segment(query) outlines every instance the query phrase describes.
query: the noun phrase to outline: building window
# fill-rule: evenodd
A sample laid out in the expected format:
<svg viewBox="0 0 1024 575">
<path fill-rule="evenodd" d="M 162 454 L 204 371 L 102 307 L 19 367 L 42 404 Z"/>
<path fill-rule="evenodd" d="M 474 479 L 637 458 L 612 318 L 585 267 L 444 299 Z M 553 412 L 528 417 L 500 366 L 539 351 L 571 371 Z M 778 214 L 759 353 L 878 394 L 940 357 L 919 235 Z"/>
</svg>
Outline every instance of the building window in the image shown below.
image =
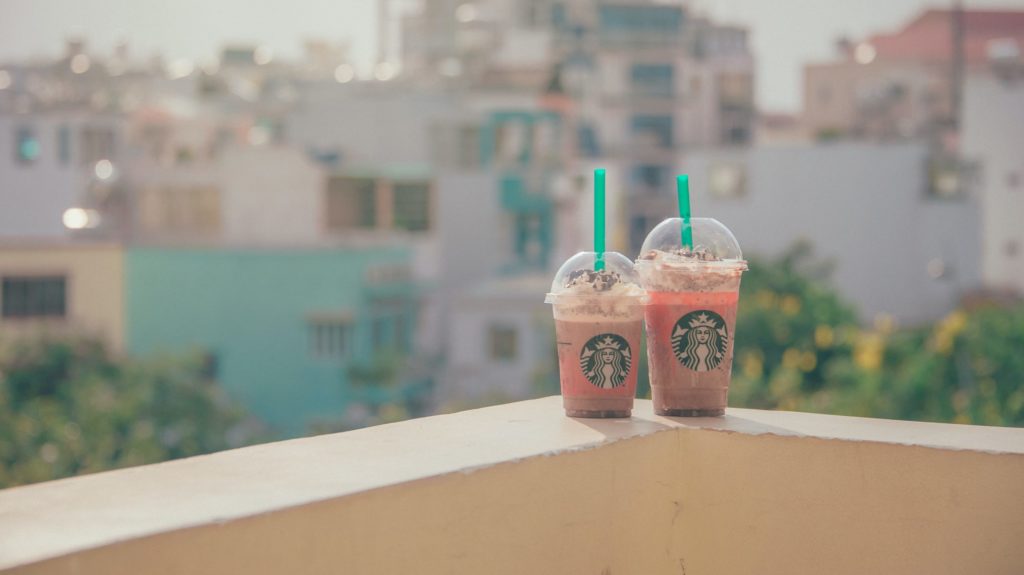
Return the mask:
<svg viewBox="0 0 1024 575">
<path fill-rule="evenodd" d="M 103 159 L 112 159 L 115 151 L 115 141 L 113 129 L 102 127 L 86 127 L 82 129 L 80 137 L 81 141 L 81 165 L 90 166 Z"/>
<path fill-rule="evenodd" d="M 388 351 L 406 354 L 411 350 L 416 327 L 413 305 L 410 301 L 400 297 L 375 300 L 369 313 L 370 342 L 373 353 L 379 353 Z"/>
<path fill-rule="evenodd" d="M 502 165 L 516 165 L 527 161 L 529 152 L 528 147 L 530 127 L 522 123 L 507 121 L 498 124 L 495 130 L 495 159 Z"/>
<path fill-rule="evenodd" d="M 412 351 L 412 347 L 414 336 L 414 328 L 412 318 L 409 313 L 399 313 L 395 318 L 395 322 L 394 326 L 396 337 L 397 350 L 404 354 L 408 354 Z"/>
<path fill-rule="evenodd" d="M 649 190 L 659 189 L 667 184 L 669 176 L 669 167 L 658 165 L 638 165 L 633 168 L 633 181 L 636 186 L 645 188 Z"/>
<path fill-rule="evenodd" d="M 578 126 L 577 133 L 577 143 L 579 151 L 584 157 L 593 158 L 600 156 L 600 145 L 594 125 L 584 121 Z"/>
<path fill-rule="evenodd" d="M 730 126 L 725 130 L 724 137 L 725 143 L 730 144 L 744 144 L 749 142 L 750 136 L 748 129 L 743 126 Z"/>
<path fill-rule="evenodd" d="M 721 106 L 725 110 L 738 110 L 745 111 L 753 108 L 753 79 L 749 73 L 731 72 L 718 75 L 718 89 Z"/>
<path fill-rule="evenodd" d="M 491 360 L 502 361 L 511 361 L 517 359 L 518 349 L 518 331 L 513 327 L 502 325 L 493 325 L 489 327 L 488 336 L 488 342 L 489 356 Z"/>
<path fill-rule="evenodd" d="M 643 144 L 649 144 L 661 148 L 671 148 L 673 145 L 673 120 L 672 116 L 661 116 L 640 115 L 632 117 L 632 132 L 635 138 L 639 140 Z"/>
<path fill-rule="evenodd" d="M 69 126 L 65 125 L 61 125 L 58 129 L 57 135 L 58 145 L 58 158 L 61 166 L 67 166 L 71 160 L 71 132 Z"/>
<path fill-rule="evenodd" d="M 631 68 L 631 83 L 633 94 L 644 96 L 671 97 L 674 91 L 673 66 L 669 64 L 634 64 Z"/>
<path fill-rule="evenodd" d="M 546 24 L 545 18 L 546 14 L 544 10 L 544 3 L 540 0 L 527 0 L 524 14 L 523 23 L 528 27 L 537 27 Z"/>
<path fill-rule="evenodd" d="M 603 5 L 598 8 L 600 26 L 603 31 L 610 32 L 619 32 L 657 34 L 669 34 L 678 32 L 683 20 L 683 9 L 676 6 L 613 5 Z"/>
<path fill-rule="evenodd" d="M 328 183 L 326 202 L 326 225 L 329 231 L 340 231 L 356 229 L 373 229 L 377 224 L 376 185 L 374 180 L 368 178 L 332 177 Z"/>
<path fill-rule="evenodd" d="M 433 162 L 440 166 L 468 169 L 475 169 L 481 167 L 481 130 L 479 126 L 471 124 L 447 124 L 431 126 L 431 152 Z"/>
<path fill-rule="evenodd" d="M 553 27 L 557 29 L 564 29 L 568 27 L 568 19 L 565 5 L 560 2 L 556 2 L 551 7 L 551 22 Z"/>
<path fill-rule="evenodd" d="M 33 130 L 28 127 L 18 127 L 15 132 L 15 160 L 21 164 L 33 164 L 38 158 L 41 150 L 40 143 Z"/>
<path fill-rule="evenodd" d="M 480 152 L 480 129 L 476 126 L 461 126 L 458 130 L 458 141 L 457 150 L 458 154 L 457 163 L 458 167 L 470 169 L 479 167 L 481 165 Z"/>
<path fill-rule="evenodd" d="M 544 224 L 543 217 L 540 213 L 525 212 L 515 215 L 515 246 L 516 254 L 522 263 L 540 263 L 544 255 Z"/>
<path fill-rule="evenodd" d="M 330 148 L 323 148 L 309 147 L 306 154 L 316 163 L 328 168 L 332 168 L 336 166 L 340 163 L 342 156 L 340 152 L 336 149 Z"/>
<path fill-rule="evenodd" d="M 371 341 L 374 352 L 379 352 L 395 348 L 396 339 L 395 336 L 395 323 L 393 315 L 387 314 L 385 315 L 378 315 L 371 321 Z"/>
<path fill-rule="evenodd" d="M 711 193 L 714 197 L 726 199 L 731 198 L 738 198 L 746 195 L 746 176 L 744 167 L 740 164 L 732 163 L 721 163 L 710 166 L 709 185 Z"/>
<path fill-rule="evenodd" d="M 393 184 L 393 224 L 395 228 L 408 231 L 426 231 L 430 229 L 430 185 L 426 182 L 403 182 Z"/>
<path fill-rule="evenodd" d="M 325 319 L 310 321 L 308 325 L 309 343 L 310 352 L 313 357 L 323 359 L 340 359 L 347 356 L 350 343 L 350 323 L 345 320 L 336 320 Z"/>
<path fill-rule="evenodd" d="M 642 215 L 635 215 L 630 218 L 630 229 L 629 233 L 630 249 L 631 253 L 639 253 L 645 240 L 647 235 L 651 228 L 647 223 L 652 219 Z"/>
<path fill-rule="evenodd" d="M 66 301 L 66 276 L 50 276 L 20 277 L 6 276 L 0 283 L 0 298 L 2 302 L 0 309 L 0 315 L 5 318 L 60 318 L 65 317 L 67 308 Z"/>
<path fill-rule="evenodd" d="M 928 194 L 931 198 L 946 199 L 955 199 L 962 198 L 964 194 L 964 179 L 967 168 L 955 158 L 947 156 L 937 156 L 929 159 L 928 172 Z"/>
<path fill-rule="evenodd" d="M 413 278 L 411 269 L 407 264 L 401 263 L 384 263 L 374 265 L 367 268 L 365 275 L 365 280 L 367 284 L 375 286 L 386 284 L 399 284 L 411 282 Z"/>
<path fill-rule="evenodd" d="M 145 231 L 151 233 L 171 233 L 194 232 L 205 234 L 214 234 L 219 231 L 221 224 L 221 199 L 219 189 L 211 187 L 198 186 L 196 187 L 146 187 L 141 189 L 138 199 L 138 209 L 140 226 Z"/>
</svg>

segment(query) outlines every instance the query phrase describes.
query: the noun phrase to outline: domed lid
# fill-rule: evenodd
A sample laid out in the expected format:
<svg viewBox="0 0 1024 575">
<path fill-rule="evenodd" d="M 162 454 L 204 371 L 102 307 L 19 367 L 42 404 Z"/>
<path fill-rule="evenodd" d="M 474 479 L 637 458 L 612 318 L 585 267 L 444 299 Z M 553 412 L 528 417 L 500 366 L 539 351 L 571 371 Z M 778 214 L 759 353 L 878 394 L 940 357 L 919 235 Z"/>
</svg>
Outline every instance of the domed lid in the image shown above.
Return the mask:
<svg viewBox="0 0 1024 575">
<path fill-rule="evenodd" d="M 738 241 L 728 228 L 713 218 L 691 218 L 690 225 L 693 249 L 685 248 L 682 242 L 683 220 L 679 217 L 665 219 L 649 233 L 642 247 L 638 260 L 638 265 L 651 261 L 655 261 L 672 264 L 700 264 L 717 267 L 726 265 L 746 267 Z"/>
<path fill-rule="evenodd" d="M 619 252 L 605 252 L 603 256 L 604 270 L 595 270 L 596 252 L 579 252 L 567 260 L 556 273 L 549 292 L 545 299 L 545 303 L 555 303 L 556 298 L 563 297 L 592 296 L 642 297 L 646 294 L 640 286 L 633 262 Z"/>
</svg>

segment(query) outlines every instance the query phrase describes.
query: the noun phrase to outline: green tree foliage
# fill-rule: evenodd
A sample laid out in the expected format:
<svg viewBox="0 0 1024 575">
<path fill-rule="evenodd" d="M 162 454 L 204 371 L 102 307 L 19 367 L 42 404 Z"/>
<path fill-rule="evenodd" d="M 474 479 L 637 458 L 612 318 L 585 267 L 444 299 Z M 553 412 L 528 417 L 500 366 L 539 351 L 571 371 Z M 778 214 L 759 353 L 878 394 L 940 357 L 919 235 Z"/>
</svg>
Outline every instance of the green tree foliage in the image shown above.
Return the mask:
<svg viewBox="0 0 1024 575">
<path fill-rule="evenodd" d="M 145 361 L 114 359 L 99 342 L 83 339 L 17 341 L 0 347 L 0 487 L 4 487 L 205 453 L 254 442 L 262 431 L 241 409 L 230 405 L 220 388 L 210 379 L 201 357 Z"/>
<path fill-rule="evenodd" d="M 876 416 L 987 425 L 1024 426 L 1024 305 L 1011 306 L 984 305 L 970 311 L 956 310 L 930 328 L 892 334 L 886 339 L 885 352 L 874 401 L 862 403 Z"/>
<path fill-rule="evenodd" d="M 730 404 L 736 406 L 807 411 L 900 419 L 996 425 L 1024 425 L 1024 305 L 984 305 L 971 310 L 958 309 L 930 328 L 897 330 L 890 318 L 879 317 L 869 329 L 859 326 L 853 308 L 841 300 L 827 285 L 828 265 L 814 264 L 810 248 L 800 243 L 774 262 L 753 258 L 741 288 Z"/>
<path fill-rule="evenodd" d="M 798 244 L 773 263 L 751 257 L 750 268 L 742 280 L 740 303 L 737 318 L 732 388 L 730 392 L 735 404 L 773 408 L 796 408 L 793 401 L 822 388 L 826 383 L 825 371 L 830 360 L 849 354 L 853 335 L 856 331 L 856 316 L 852 308 L 840 300 L 833 290 L 828 289 L 824 281 L 830 271 L 829 266 L 812 262 L 810 245 Z"/>
</svg>

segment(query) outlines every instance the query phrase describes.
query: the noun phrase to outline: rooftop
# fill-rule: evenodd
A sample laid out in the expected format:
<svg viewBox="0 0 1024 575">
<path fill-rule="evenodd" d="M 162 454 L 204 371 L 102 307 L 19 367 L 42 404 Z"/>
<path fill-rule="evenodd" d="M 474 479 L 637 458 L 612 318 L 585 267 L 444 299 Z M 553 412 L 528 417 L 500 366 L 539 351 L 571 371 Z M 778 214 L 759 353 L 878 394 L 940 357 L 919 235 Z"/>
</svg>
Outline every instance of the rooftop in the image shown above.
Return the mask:
<svg viewBox="0 0 1024 575">
<path fill-rule="evenodd" d="M 952 10 L 931 9 L 924 12 L 896 33 L 872 35 L 867 41 L 875 48 L 879 61 L 922 61 L 932 63 L 946 63 L 952 60 Z M 964 10 L 963 15 L 965 55 L 967 64 L 983 64 L 989 61 L 990 42 L 997 40 L 1015 40 L 1018 47 L 1018 57 L 1024 50 L 1024 11 L 1006 10 Z"/>
</svg>

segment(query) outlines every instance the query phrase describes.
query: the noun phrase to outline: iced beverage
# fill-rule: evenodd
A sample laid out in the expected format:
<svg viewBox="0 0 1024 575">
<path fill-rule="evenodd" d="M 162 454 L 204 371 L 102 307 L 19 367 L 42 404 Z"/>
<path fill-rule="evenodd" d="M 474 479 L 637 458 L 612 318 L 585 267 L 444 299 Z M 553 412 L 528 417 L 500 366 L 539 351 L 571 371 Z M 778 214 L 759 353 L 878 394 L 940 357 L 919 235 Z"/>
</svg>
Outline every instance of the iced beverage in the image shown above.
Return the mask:
<svg viewBox="0 0 1024 575">
<path fill-rule="evenodd" d="M 679 246 L 681 219 L 673 218 L 662 223 L 650 234 L 635 268 L 649 297 L 646 309 L 648 361 L 655 413 L 662 415 L 683 416 L 715 416 L 724 414 L 731 375 L 734 345 L 734 331 L 741 274 L 746 268 L 737 243 L 728 229 L 715 220 L 696 218 L 692 220 L 694 248 Z"/>
<path fill-rule="evenodd" d="M 553 305 L 560 381 L 565 411 L 569 417 L 630 417 L 636 390 L 637 374 L 642 332 L 644 293 L 637 283 L 630 261 L 620 254 L 609 252 L 604 254 L 605 270 L 594 270 L 594 252 L 583 252 L 570 258 L 559 272 L 545 301 Z"/>
</svg>

